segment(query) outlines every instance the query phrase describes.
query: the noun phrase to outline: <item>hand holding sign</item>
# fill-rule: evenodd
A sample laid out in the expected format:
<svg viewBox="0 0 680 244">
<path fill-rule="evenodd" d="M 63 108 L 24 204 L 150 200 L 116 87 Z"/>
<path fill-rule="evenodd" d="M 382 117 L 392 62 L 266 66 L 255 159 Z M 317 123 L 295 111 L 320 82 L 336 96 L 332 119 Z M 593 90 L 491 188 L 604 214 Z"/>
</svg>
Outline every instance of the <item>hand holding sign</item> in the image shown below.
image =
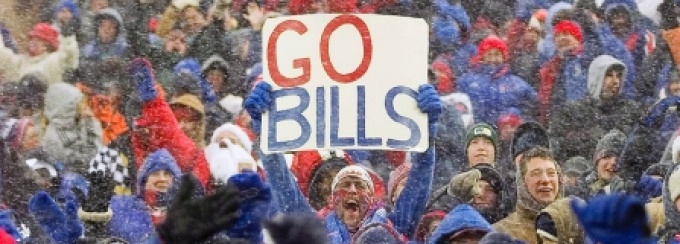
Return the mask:
<svg viewBox="0 0 680 244">
<path fill-rule="evenodd" d="M 247 98 L 244 104 L 245 108 L 249 114 L 252 120 L 252 127 L 254 131 L 257 135 L 261 134 L 262 115 L 268 108 L 272 102 L 272 88 L 270 84 L 266 82 L 260 82 L 256 86 L 251 93 Z"/>
<path fill-rule="evenodd" d="M 436 126 L 440 115 L 442 110 L 441 100 L 437 92 L 432 85 L 428 84 L 424 84 L 419 87 L 418 91 L 417 104 L 419 109 L 424 113 L 428 113 L 428 125 L 430 137 L 434 137 L 436 133 Z"/>
</svg>

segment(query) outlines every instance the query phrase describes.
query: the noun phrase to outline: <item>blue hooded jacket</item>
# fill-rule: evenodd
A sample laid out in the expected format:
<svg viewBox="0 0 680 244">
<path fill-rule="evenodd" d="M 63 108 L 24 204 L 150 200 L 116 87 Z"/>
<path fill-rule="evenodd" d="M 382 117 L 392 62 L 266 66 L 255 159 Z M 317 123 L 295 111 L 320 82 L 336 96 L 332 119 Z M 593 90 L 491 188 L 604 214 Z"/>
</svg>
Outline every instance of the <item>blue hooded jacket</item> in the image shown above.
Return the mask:
<svg viewBox="0 0 680 244">
<path fill-rule="evenodd" d="M 165 149 L 159 149 L 148 156 L 138 173 L 137 186 L 138 191 L 136 196 L 113 196 L 110 206 L 113 212 L 113 215 L 109 227 L 110 235 L 121 238 L 130 243 L 141 243 L 155 235 L 155 229 L 145 201 L 143 197 L 144 191 L 144 186 L 149 175 L 154 172 L 161 170 L 169 171 L 173 176 L 173 183 L 177 183 L 181 174 L 179 167 L 170 153 Z"/>
<path fill-rule="evenodd" d="M 181 61 L 175 66 L 172 73 L 176 76 L 183 72 L 191 74 L 199 80 L 199 85 L 201 89 L 201 95 L 203 103 L 217 103 L 218 99 L 217 95 L 212 87 L 212 85 L 206 80 L 202 74 L 201 64 L 196 59 L 192 58 L 188 58 Z"/>
<path fill-rule="evenodd" d="M 632 0 L 605 0 L 601 7 L 604 11 L 605 16 L 609 14 L 614 8 L 622 7 L 628 11 L 631 22 L 630 32 L 627 37 L 620 39 L 623 43 L 627 42 L 629 38 L 636 37 L 637 39 L 631 52 L 634 61 L 635 67 L 639 66 L 647 55 L 650 54 L 654 47 L 647 47 L 647 42 L 656 42 L 656 37 L 654 33 L 655 29 L 644 23 L 644 17 L 639 12 L 638 7 L 636 2 Z M 609 28 L 606 29 L 610 31 Z"/>
<path fill-rule="evenodd" d="M 475 229 L 488 232 L 492 232 L 492 226 L 471 206 L 467 204 L 460 204 L 449 212 L 434 232 L 429 240 L 428 244 L 435 244 L 441 241 L 448 236 L 463 230 Z"/>
<path fill-rule="evenodd" d="M 516 108 L 523 112 L 519 115 L 524 118 L 531 118 L 532 106 L 538 103 L 538 99 L 536 91 L 527 83 L 522 79 L 510 73 L 507 65 L 503 65 L 498 67 L 490 67 L 487 65 L 482 64 L 478 67 L 474 67 L 458 79 L 458 87 L 459 91 L 465 93 L 469 96 L 473 106 L 474 120 L 477 122 L 483 122 L 489 124 L 496 124 L 498 117 L 510 108 Z"/>
<path fill-rule="evenodd" d="M 432 28 L 434 35 L 433 49 L 437 49 L 443 55 L 448 55 L 447 59 L 450 67 L 453 72 L 455 77 L 462 75 L 468 67 L 469 61 L 472 56 L 476 54 L 477 50 L 476 46 L 463 39 L 464 33 L 471 29 L 471 25 L 470 18 L 462 7 L 455 5 L 450 5 L 446 0 L 436 0 L 434 4 L 437 12 L 433 18 Z"/>
<path fill-rule="evenodd" d="M 108 58 L 126 58 L 130 49 L 123 25 L 124 23 L 120 14 L 115 9 L 107 8 L 100 11 L 95 17 L 95 27 L 94 31 L 96 32 L 103 19 L 111 19 L 115 21 L 117 26 L 117 35 L 113 43 L 105 44 L 103 43 L 97 38 L 86 44 L 82 49 L 80 54 L 82 60 L 87 61 L 95 61 L 93 62 L 104 60 Z"/>
</svg>

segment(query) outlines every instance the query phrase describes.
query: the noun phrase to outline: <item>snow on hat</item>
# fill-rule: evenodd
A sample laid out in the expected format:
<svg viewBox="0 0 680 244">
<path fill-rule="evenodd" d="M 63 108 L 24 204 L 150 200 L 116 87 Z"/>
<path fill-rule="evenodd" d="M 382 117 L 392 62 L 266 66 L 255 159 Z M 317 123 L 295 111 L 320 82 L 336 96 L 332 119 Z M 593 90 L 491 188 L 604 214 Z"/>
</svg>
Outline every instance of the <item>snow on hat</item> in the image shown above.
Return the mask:
<svg viewBox="0 0 680 244">
<path fill-rule="evenodd" d="M 499 50 L 502 54 L 505 61 L 508 57 L 508 48 L 505 42 L 497 36 L 495 35 L 490 35 L 482 40 L 479 44 L 478 49 L 478 56 L 480 57 L 486 54 L 486 52 L 490 50 L 495 49 Z"/>
<path fill-rule="evenodd" d="M 252 141 L 244 129 L 234 124 L 230 123 L 226 123 L 214 130 L 210 141 L 211 143 L 215 142 L 220 134 L 227 132 L 231 133 L 236 136 L 239 141 L 248 152 L 252 151 L 253 142 Z"/>
<path fill-rule="evenodd" d="M 59 46 L 58 33 L 50 24 L 46 23 L 39 23 L 35 25 L 34 24 L 33 28 L 29 34 L 29 38 L 35 38 L 43 41 L 47 43 L 52 49 L 56 50 Z"/>
<path fill-rule="evenodd" d="M 583 36 L 582 31 L 580 27 L 577 23 L 571 21 L 563 20 L 557 23 L 554 28 L 554 35 L 556 36 L 563 33 L 571 35 L 580 42 L 584 41 L 583 40 Z"/>
<path fill-rule="evenodd" d="M 374 189 L 374 185 L 372 179 L 367 170 L 360 166 L 356 165 L 348 165 L 338 172 L 334 178 L 332 184 L 332 191 L 334 192 L 338 183 L 343 179 L 347 177 L 356 177 L 367 183 L 367 184 L 372 192 Z"/>
<path fill-rule="evenodd" d="M 626 135 L 622 132 L 617 129 L 612 130 L 600 139 L 596 147 L 595 154 L 593 160 L 594 162 L 598 162 L 599 160 L 608 156 L 618 156 L 622 152 L 626 139 Z"/>
</svg>

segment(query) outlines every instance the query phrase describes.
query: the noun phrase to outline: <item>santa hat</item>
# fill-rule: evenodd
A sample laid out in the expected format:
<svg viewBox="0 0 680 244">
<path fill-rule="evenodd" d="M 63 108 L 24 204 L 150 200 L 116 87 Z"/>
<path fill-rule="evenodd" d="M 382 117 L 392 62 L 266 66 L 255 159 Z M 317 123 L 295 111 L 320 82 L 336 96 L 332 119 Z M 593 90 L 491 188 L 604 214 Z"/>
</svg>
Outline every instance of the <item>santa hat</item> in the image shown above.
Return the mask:
<svg viewBox="0 0 680 244">
<path fill-rule="evenodd" d="M 243 146 L 246 151 L 251 152 L 252 150 L 253 143 L 252 141 L 244 129 L 234 124 L 230 123 L 226 123 L 214 130 L 209 143 L 214 143 L 220 133 L 229 132 L 236 136 L 236 137 Z"/>
<path fill-rule="evenodd" d="M 29 38 L 35 38 L 46 42 L 49 46 L 55 50 L 59 48 L 58 32 L 50 24 L 46 23 L 37 23 L 33 28 L 29 34 Z"/>
<path fill-rule="evenodd" d="M 574 22 L 565 20 L 562 20 L 557 23 L 554 28 L 554 35 L 556 36 L 560 34 L 567 34 L 571 35 L 580 42 L 584 41 L 583 40 L 582 30 L 578 24 Z"/>
<path fill-rule="evenodd" d="M 362 167 L 358 165 L 349 165 L 344 168 L 337 173 L 333 180 L 332 185 L 332 191 L 334 192 L 339 182 L 343 179 L 347 177 L 355 177 L 360 179 L 366 183 L 369 187 L 369 188 L 372 193 L 374 190 L 374 186 L 372 178 L 368 171 Z"/>
<path fill-rule="evenodd" d="M 490 35 L 482 40 L 479 45 L 478 48 L 478 55 L 480 58 L 486 54 L 489 50 L 496 49 L 500 51 L 502 53 L 504 60 L 508 58 L 508 49 L 506 43 L 496 35 Z"/>
</svg>

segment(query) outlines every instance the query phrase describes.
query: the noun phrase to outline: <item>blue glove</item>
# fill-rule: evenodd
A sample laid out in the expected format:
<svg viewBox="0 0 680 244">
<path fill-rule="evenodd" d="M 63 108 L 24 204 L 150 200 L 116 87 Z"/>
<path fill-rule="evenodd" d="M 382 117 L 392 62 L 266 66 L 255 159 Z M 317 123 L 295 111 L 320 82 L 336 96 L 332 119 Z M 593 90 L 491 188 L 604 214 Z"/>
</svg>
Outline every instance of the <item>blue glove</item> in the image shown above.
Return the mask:
<svg viewBox="0 0 680 244">
<path fill-rule="evenodd" d="M 130 76 L 132 80 L 136 83 L 137 89 L 139 93 L 141 98 L 144 102 L 148 102 L 154 99 L 158 96 L 155 87 L 155 80 L 153 70 L 151 65 L 147 59 L 143 58 L 137 58 L 132 61 L 128 70 Z"/>
<path fill-rule="evenodd" d="M 6 233 L 11 235 L 15 240 L 16 240 L 22 237 L 18 230 L 14 223 L 11 215 L 12 215 L 10 211 L 0 211 L 0 229 L 3 229 Z"/>
<path fill-rule="evenodd" d="M 639 243 L 650 238 L 651 233 L 645 208 L 645 203 L 640 199 L 636 197 L 619 194 L 614 195 L 600 195 L 595 197 L 587 204 L 579 199 L 572 200 L 571 207 L 576 217 L 586 233 L 587 237 L 593 241 L 604 244 L 623 243 Z"/>
<path fill-rule="evenodd" d="M 436 90 L 431 84 L 425 84 L 418 87 L 417 105 L 421 112 L 428 114 L 428 120 L 429 134 L 432 139 L 436 133 L 437 122 L 442 111 L 442 107 L 440 98 Z"/>
<path fill-rule="evenodd" d="M 272 196 L 270 186 L 262 181 L 261 177 L 256 173 L 251 170 L 231 176 L 228 180 L 228 184 L 234 185 L 240 192 L 241 201 L 240 204 L 240 211 L 241 215 L 225 232 L 230 238 L 244 239 L 248 240 L 252 243 L 262 243 L 263 238 L 262 233 L 262 222 L 266 220 L 268 211 L 272 200 Z"/>
<path fill-rule="evenodd" d="M 17 45 L 15 41 L 12 37 L 9 31 L 9 30 L 4 23 L 0 23 L 0 35 L 2 35 L 3 43 L 4 46 L 11 49 L 14 53 L 18 53 Z"/>
<path fill-rule="evenodd" d="M 663 183 L 660 181 L 652 177 L 647 175 L 643 175 L 637 183 L 635 184 L 634 189 L 636 191 L 637 195 L 641 197 L 645 200 L 652 198 L 658 197 L 662 195 Z"/>
<path fill-rule="evenodd" d="M 261 131 L 261 125 L 262 115 L 269 107 L 273 103 L 272 94 L 272 86 L 268 83 L 263 81 L 258 84 L 248 96 L 244 103 L 244 107 L 249 114 L 252 120 L 252 128 L 254 132 L 260 135 Z"/>
<path fill-rule="evenodd" d="M 53 243 L 74 243 L 80 238 L 83 233 L 83 228 L 77 214 L 78 210 L 77 204 L 71 200 L 66 201 L 63 211 L 59 206 L 46 192 L 40 191 L 29 200 L 29 211 L 40 225 L 42 230 L 48 234 Z"/>
<path fill-rule="evenodd" d="M 659 128 L 663 121 L 665 113 L 672 105 L 680 104 L 680 97 L 676 96 L 668 97 L 662 100 L 658 103 L 654 105 L 653 109 L 649 112 L 644 121 L 644 126 L 652 128 Z"/>
</svg>

